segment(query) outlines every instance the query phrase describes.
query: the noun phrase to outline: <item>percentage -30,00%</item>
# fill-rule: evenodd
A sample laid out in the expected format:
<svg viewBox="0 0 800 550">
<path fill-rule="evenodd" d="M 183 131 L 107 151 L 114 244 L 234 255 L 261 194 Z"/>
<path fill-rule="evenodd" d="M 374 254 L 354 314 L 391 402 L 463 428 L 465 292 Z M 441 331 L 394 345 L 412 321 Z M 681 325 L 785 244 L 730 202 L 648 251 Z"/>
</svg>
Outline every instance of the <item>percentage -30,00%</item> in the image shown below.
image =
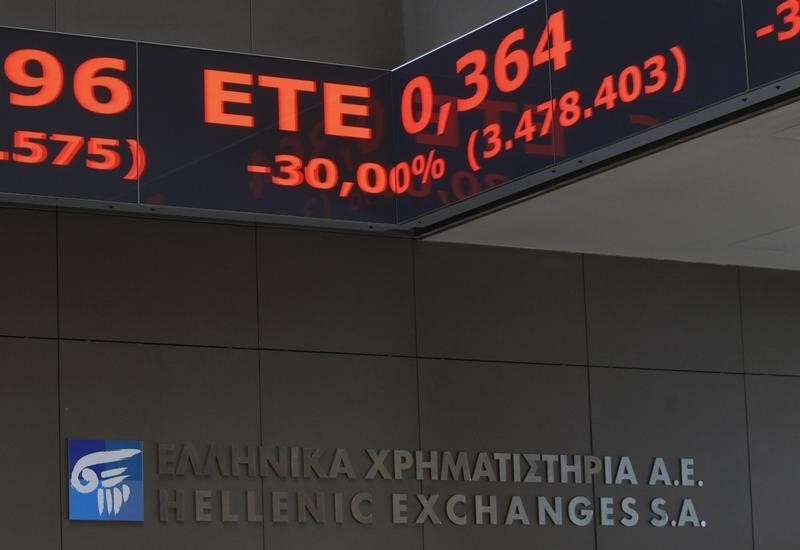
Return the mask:
<svg viewBox="0 0 800 550">
<path fill-rule="evenodd" d="M 436 156 L 436 150 L 432 149 L 425 155 L 417 155 L 410 162 L 402 161 L 388 169 L 382 165 L 374 162 L 366 162 L 357 166 L 355 181 L 341 180 L 339 167 L 333 160 L 321 157 L 313 158 L 306 162 L 296 155 L 279 154 L 274 157 L 274 166 L 250 164 L 247 168 L 249 173 L 262 174 L 270 178 L 273 184 L 285 187 L 296 187 L 305 184 L 317 190 L 337 190 L 340 197 L 348 197 L 356 187 L 365 193 L 375 195 L 390 192 L 398 196 L 407 193 L 417 177 L 423 186 L 444 178 L 446 171 L 446 160 Z"/>
</svg>

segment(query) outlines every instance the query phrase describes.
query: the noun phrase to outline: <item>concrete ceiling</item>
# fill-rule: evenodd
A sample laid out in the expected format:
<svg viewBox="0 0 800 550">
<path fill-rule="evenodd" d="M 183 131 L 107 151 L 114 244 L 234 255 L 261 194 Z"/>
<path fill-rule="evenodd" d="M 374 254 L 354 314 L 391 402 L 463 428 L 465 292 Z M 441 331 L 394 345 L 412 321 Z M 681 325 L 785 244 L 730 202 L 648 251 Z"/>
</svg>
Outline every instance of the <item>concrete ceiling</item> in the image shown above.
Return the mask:
<svg viewBox="0 0 800 550">
<path fill-rule="evenodd" d="M 713 263 L 769 267 L 800 270 L 800 101 L 756 116 L 586 178 L 546 194 L 528 199 L 434 234 L 427 240 Z"/>
</svg>

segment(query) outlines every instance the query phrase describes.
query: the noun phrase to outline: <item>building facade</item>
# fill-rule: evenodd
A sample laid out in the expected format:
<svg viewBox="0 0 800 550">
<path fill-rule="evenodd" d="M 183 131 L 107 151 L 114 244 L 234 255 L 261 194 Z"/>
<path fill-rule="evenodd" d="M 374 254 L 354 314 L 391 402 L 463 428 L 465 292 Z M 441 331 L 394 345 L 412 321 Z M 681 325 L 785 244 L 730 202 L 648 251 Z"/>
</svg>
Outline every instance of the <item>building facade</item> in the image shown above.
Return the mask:
<svg viewBox="0 0 800 550">
<path fill-rule="evenodd" d="M 0 546 L 16 550 L 37 549 L 416 549 L 673 549 L 778 550 L 797 547 L 797 424 L 800 419 L 800 275 L 790 270 L 440 242 L 425 235 L 377 234 L 131 214 L 65 207 L 5 204 L 0 210 L 0 364 L 6 377 L 0 388 L 0 471 L 4 472 L 0 502 Z M 0 25 L 390 68 L 519 6 L 515 3 L 389 1 L 305 2 L 106 2 L 29 0 L 0 2 Z M 70 520 L 73 473 L 68 444 L 76 440 L 141 441 L 142 487 L 143 521 L 99 522 Z"/>
</svg>

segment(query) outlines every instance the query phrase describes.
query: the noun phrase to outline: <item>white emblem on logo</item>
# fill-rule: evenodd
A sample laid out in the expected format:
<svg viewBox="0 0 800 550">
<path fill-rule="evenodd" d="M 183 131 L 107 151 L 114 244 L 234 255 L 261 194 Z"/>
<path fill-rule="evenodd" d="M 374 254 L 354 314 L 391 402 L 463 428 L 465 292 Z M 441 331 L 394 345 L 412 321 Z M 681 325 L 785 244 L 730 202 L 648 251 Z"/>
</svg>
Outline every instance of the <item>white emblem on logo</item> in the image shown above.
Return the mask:
<svg viewBox="0 0 800 550">
<path fill-rule="evenodd" d="M 77 461 L 71 473 L 70 480 L 71 486 L 80 493 L 87 494 L 97 490 L 98 513 L 101 517 L 106 513 L 110 516 L 118 515 L 123 505 L 130 498 L 130 487 L 123 482 L 130 476 L 126 475 L 127 467 L 107 469 L 100 473 L 101 481 L 91 467 L 103 464 L 110 464 L 126 460 L 141 453 L 141 450 L 133 449 L 120 449 L 122 450 L 107 451 L 92 453 L 83 457 Z"/>
</svg>

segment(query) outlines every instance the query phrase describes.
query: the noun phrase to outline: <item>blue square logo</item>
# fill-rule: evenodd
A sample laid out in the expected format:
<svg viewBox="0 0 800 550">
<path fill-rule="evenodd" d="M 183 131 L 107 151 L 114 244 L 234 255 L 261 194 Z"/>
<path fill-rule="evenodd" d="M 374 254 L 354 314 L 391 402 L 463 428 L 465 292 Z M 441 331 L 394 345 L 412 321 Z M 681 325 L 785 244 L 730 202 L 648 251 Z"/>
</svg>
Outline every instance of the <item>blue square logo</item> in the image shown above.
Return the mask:
<svg viewBox="0 0 800 550">
<path fill-rule="evenodd" d="M 88 521 L 120 521 L 139 522 L 144 521 L 143 468 L 143 441 L 114 440 L 89 440 L 69 439 L 68 444 L 69 519 Z"/>
</svg>

